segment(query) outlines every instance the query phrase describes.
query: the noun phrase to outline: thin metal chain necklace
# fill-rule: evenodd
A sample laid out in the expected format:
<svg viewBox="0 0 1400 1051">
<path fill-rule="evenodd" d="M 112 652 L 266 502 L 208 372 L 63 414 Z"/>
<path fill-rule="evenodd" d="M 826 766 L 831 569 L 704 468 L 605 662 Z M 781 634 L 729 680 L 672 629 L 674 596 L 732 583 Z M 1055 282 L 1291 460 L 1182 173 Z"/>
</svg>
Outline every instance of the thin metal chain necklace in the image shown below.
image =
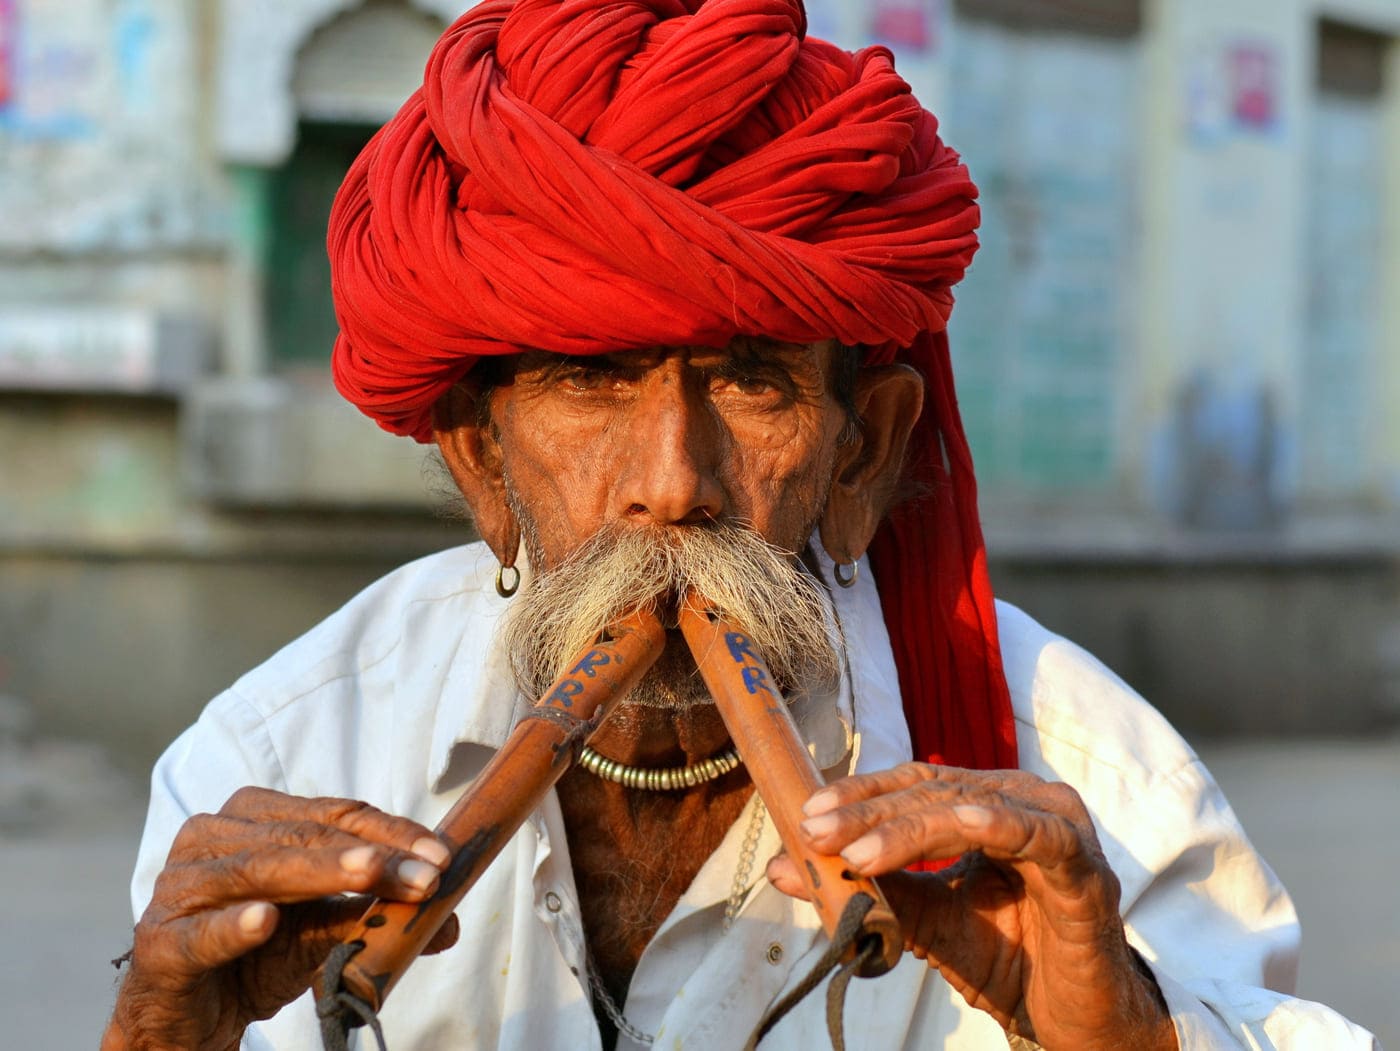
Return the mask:
<svg viewBox="0 0 1400 1051">
<path fill-rule="evenodd" d="M 753 811 L 743 839 L 730 894 L 726 902 L 722 927 L 724 934 L 730 930 L 741 906 L 756 856 L 757 848 L 766 819 L 766 808 L 755 792 Z M 592 957 L 589 953 L 585 961 L 591 993 L 616 1028 L 637 1043 L 650 1046 L 655 1042 L 655 1035 L 646 1033 L 629 1022 L 603 984 Z"/>
</svg>

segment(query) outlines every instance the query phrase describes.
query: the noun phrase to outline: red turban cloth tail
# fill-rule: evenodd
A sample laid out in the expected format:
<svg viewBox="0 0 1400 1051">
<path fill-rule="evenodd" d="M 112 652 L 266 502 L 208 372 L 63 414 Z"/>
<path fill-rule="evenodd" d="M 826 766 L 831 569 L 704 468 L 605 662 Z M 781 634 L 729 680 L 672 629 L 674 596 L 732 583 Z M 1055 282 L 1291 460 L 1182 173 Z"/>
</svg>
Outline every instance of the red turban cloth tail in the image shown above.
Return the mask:
<svg viewBox="0 0 1400 1051">
<path fill-rule="evenodd" d="M 977 250 L 976 187 L 882 47 L 851 53 L 807 36 L 801 0 L 488 0 L 459 18 L 433 49 L 423 84 L 355 161 L 335 202 L 328 239 L 340 332 L 332 364 L 340 392 L 388 431 L 430 441 L 432 405 L 483 357 L 539 349 L 577 355 L 669 346 L 722 346 L 741 334 L 803 344 L 828 339 L 866 348 L 867 363 L 907 362 L 924 374 L 927 393 L 910 460 L 920 495 L 892 512 L 870 550 L 917 758 L 986 770 L 1016 766 L 1014 724 L 1002 669 L 971 460 L 954 397 L 946 329 L 956 284 Z"/>
</svg>

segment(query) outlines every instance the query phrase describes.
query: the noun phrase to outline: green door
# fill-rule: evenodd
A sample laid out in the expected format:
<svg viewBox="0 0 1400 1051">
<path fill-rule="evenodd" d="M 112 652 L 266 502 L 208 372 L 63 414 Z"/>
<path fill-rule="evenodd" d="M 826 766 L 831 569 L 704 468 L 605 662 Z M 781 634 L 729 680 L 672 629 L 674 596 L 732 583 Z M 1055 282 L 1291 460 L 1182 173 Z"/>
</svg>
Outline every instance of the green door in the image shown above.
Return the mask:
<svg viewBox="0 0 1400 1051">
<path fill-rule="evenodd" d="M 326 231 L 334 196 L 348 168 L 376 130 L 372 125 L 308 122 L 300 124 L 297 146 L 287 164 L 271 174 L 269 205 L 271 225 L 266 272 L 266 302 L 270 351 L 273 367 L 327 365 L 337 331 L 330 290 L 330 269 L 325 247 Z"/>
</svg>

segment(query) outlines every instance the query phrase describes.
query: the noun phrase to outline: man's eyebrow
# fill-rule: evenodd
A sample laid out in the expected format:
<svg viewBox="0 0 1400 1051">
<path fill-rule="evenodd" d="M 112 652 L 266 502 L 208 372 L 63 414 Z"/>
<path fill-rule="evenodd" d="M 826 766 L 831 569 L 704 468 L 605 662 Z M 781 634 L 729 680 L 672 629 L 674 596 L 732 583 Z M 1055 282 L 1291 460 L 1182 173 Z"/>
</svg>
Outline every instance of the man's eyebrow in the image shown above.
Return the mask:
<svg viewBox="0 0 1400 1051">
<path fill-rule="evenodd" d="M 770 374 L 780 373 L 794 381 L 822 372 L 821 362 L 810 353 L 810 348 L 800 344 L 767 344 L 762 346 L 738 345 L 733 348 L 731 355 L 724 367 L 725 374 L 732 374 L 737 371 L 764 371 Z"/>
<path fill-rule="evenodd" d="M 714 364 L 709 370 L 724 377 L 759 374 L 773 375 L 779 373 L 785 376 L 791 376 L 796 368 L 800 368 L 800 363 L 779 359 L 773 356 L 762 356 L 734 355 Z"/>
<path fill-rule="evenodd" d="M 799 367 L 818 362 L 820 355 L 814 353 L 815 347 L 809 344 L 767 341 L 758 342 L 742 341 L 732 345 L 732 352 L 735 357 L 742 360 L 756 359 L 761 361 L 782 363 L 786 367 Z"/>
<path fill-rule="evenodd" d="M 535 352 L 522 356 L 518 372 L 535 374 L 538 378 L 549 379 L 565 371 L 583 368 L 610 371 L 631 366 L 616 355 L 608 353 L 594 355 L 572 354 L 561 354 L 550 352 Z"/>
</svg>

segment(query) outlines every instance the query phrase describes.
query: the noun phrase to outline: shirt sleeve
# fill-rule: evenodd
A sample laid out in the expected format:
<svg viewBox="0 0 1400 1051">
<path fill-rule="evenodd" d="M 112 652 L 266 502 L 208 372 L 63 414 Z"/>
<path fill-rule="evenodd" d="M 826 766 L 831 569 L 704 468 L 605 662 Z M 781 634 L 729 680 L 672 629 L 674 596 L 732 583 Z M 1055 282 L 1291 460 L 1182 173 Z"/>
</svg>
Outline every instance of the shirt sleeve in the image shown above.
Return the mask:
<svg viewBox="0 0 1400 1051">
<path fill-rule="evenodd" d="M 1380 1051 L 1376 1038 L 1326 1006 L 1292 997 L 1297 972 L 1299 927 L 1292 903 L 1274 874 L 1254 850 L 1217 785 L 1198 759 L 1164 778 L 1153 801 L 1154 824 L 1176 827 L 1175 838 L 1156 837 L 1162 851 L 1148 864 L 1149 875 L 1123 907 L 1129 940 L 1150 964 L 1173 1018 L 1182 1051 L 1241 1049 Z"/>
<path fill-rule="evenodd" d="M 1196 982 L 1190 990 L 1153 967 L 1174 1022 L 1181 1051 L 1209 1051 L 1244 1048 L 1289 1051 L 1325 1048 L 1339 1050 L 1382 1051 L 1376 1038 L 1323 1005 L 1266 990 L 1215 982 L 1209 989 Z"/>
<path fill-rule="evenodd" d="M 216 813 L 234 792 L 251 784 L 285 791 L 285 779 L 264 720 L 251 704 L 231 690 L 214 700 L 195 723 L 171 744 L 155 765 L 152 776 L 150 803 L 131 887 L 133 914 L 138 920 L 150 900 L 155 880 L 165 865 L 173 840 L 186 820 L 197 813 Z"/>
</svg>

